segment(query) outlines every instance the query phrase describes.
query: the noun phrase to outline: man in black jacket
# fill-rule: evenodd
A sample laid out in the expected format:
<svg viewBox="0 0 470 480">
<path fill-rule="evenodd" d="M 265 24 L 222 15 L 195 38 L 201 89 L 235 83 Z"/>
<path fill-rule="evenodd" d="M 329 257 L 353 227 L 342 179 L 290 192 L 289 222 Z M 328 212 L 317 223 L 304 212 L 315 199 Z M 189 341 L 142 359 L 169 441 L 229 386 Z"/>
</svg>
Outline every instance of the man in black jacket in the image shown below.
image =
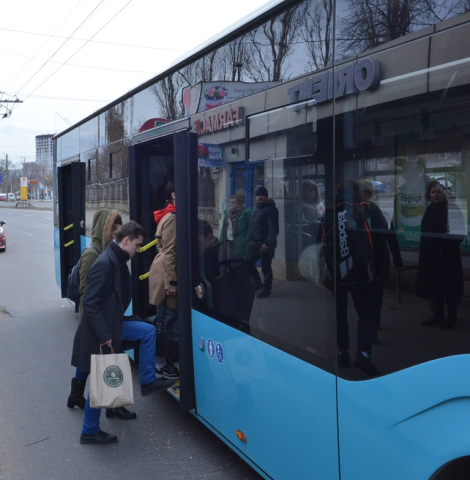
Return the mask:
<svg viewBox="0 0 470 480">
<path fill-rule="evenodd" d="M 271 295 L 273 276 L 272 268 L 271 264 L 274 257 L 274 252 L 277 245 L 277 236 L 279 232 L 279 212 L 273 200 L 268 198 L 268 192 L 266 188 L 260 187 L 256 191 L 257 208 L 253 211 L 250 233 L 246 248 L 245 262 L 250 275 L 256 288 L 263 286 L 263 291 L 256 297 L 261 298 L 265 298 Z M 264 277 L 262 283 L 255 264 L 261 258 L 262 273 Z"/>
<path fill-rule="evenodd" d="M 89 271 L 83 302 L 83 307 L 81 320 L 74 339 L 72 358 L 72 365 L 87 373 L 90 373 L 91 354 L 100 354 L 100 346 L 113 347 L 114 351 L 119 352 L 121 348 L 121 343 L 124 313 L 129 306 L 132 296 L 132 289 L 131 278 L 126 263 L 131 258 L 138 252 L 147 233 L 141 226 L 134 221 L 130 221 L 121 228 L 116 238 L 98 258 Z M 89 394 L 86 402 L 82 433 L 79 443 L 86 444 L 105 444 L 117 442 L 117 437 L 101 431 L 99 422 L 101 410 L 90 407 L 90 399 Z M 168 388 L 175 382 L 156 378 L 149 383 L 141 386 L 142 394 L 144 395 Z"/>
</svg>

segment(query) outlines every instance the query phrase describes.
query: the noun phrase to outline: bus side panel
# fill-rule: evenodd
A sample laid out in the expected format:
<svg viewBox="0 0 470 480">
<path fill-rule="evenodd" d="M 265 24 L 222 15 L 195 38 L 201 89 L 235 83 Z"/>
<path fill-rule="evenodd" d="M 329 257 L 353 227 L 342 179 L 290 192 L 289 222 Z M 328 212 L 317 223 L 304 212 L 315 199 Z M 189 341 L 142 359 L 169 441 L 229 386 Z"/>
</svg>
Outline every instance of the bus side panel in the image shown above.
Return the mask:
<svg viewBox="0 0 470 480">
<path fill-rule="evenodd" d="M 382 480 L 411 479 L 415 480 L 428 479 L 439 467 L 456 458 L 470 454 L 470 382 L 468 374 L 470 370 L 470 354 L 439 359 L 382 377 L 362 382 L 352 382 L 338 379 L 338 412 L 340 447 L 341 480 L 356 480 L 360 478 L 378 478 Z"/>
<path fill-rule="evenodd" d="M 256 339 L 193 310 L 192 314 L 194 365 L 196 389 L 197 414 L 211 425 L 235 447 L 272 478 L 291 480 L 309 479 L 330 480 L 339 478 L 338 467 L 335 377 L 317 368 Z M 246 444 L 237 438 L 237 429 L 246 435 Z"/>
</svg>

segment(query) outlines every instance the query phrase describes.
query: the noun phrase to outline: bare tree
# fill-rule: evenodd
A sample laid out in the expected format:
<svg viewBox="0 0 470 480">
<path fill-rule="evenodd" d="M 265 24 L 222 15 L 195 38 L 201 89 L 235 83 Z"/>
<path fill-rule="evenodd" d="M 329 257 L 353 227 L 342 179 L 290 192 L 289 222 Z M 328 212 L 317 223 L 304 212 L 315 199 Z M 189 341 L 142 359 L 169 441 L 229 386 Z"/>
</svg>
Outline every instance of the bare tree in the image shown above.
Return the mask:
<svg viewBox="0 0 470 480">
<path fill-rule="evenodd" d="M 219 50 L 216 66 L 216 75 L 218 80 L 235 81 L 243 81 L 244 72 L 249 69 L 250 60 L 248 44 L 249 40 L 247 35 L 242 35 Z"/>
<path fill-rule="evenodd" d="M 339 43 L 341 53 L 345 56 L 356 54 L 373 48 L 427 26 L 468 10 L 469 6 L 469 0 L 347 0 L 348 8 L 346 14 L 340 22 L 340 36 Z"/>
<path fill-rule="evenodd" d="M 306 49 L 309 56 L 310 60 L 306 66 L 306 71 L 310 71 L 320 69 L 325 67 L 332 62 L 333 58 L 333 0 L 314 0 L 305 10 L 301 32 L 301 36 L 306 44 Z"/>
<path fill-rule="evenodd" d="M 156 96 L 157 102 L 165 119 L 172 121 L 183 117 L 184 113 L 184 107 L 182 104 L 181 92 L 183 87 L 189 84 L 186 77 L 178 72 L 176 72 L 164 78 L 150 88 L 152 92 Z"/>
<path fill-rule="evenodd" d="M 254 80 L 258 82 L 265 81 L 279 81 L 286 80 L 289 76 L 289 67 L 286 63 L 290 55 L 294 54 L 295 48 L 295 44 L 299 37 L 303 22 L 303 16 L 305 13 L 305 4 L 295 6 L 278 16 L 270 20 L 258 28 L 247 34 L 250 41 L 250 54 L 252 58 L 248 68 L 248 75 Z"/>
</svg>

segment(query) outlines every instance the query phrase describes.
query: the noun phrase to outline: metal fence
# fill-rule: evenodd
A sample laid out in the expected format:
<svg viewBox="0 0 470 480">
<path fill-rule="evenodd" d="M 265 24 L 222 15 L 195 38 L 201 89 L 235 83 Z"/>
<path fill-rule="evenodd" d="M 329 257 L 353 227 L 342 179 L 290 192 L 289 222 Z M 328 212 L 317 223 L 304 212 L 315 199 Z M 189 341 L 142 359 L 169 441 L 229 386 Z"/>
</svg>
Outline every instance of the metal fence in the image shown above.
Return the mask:
<svg viewBox="0 0 470 480">
<path fill-rule="evenodd" d="M 118 211 L 129 213 L 129 178 L 124 179 L 120 179 L 113 182 L 105 183 L 91 184 L 86 186 L 86 207 L 95 209 L 104 208 L 110 208 L 120 210 Z"/>
</svg>

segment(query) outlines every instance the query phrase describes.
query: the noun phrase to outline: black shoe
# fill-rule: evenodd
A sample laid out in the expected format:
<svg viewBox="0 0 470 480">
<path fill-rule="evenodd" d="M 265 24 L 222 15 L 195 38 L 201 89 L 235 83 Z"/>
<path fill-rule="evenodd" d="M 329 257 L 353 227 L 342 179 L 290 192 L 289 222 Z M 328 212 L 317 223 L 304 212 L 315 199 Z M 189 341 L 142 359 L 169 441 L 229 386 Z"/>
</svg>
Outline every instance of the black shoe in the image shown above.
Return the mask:
<svg viewBox="0 0 470 480">
<path fill-rule="evenodd" d="M 372 377 L 379 376 L 380 374 L 376 367 L 372 363 L 370 358 L 365 357 L 359 350 L 356 354 L 356 358 L 353 363 L 355 367 L 365 372 L 368 377 Z"/>
<path fill-rule="evenodd" d="M 341 368 L 346 368 L 350 367 L 350 357 L 349 352 L 345 351 L 346 352 L 339 352 L 338 355 L 338 367 Z"/>
<path fill-rule="evenodd" d="M 150 384 L 141 385 L 141 392 L 142 396 L 147 396 L 153 393 L 158 391 L 165 390 L 171 387 L 175 384 L 175 381 L 162 378 L 158 378 Z"/>
<path fill-rule="evenodd" d="M 261 293 L 257 295 L 257 299 L 258 298 L 260 299 L 269 297 L 271 294 L 271 289 L 269 289 L 265 287 L 261 292 Z"/>
<path fill-rule="evenodd" d="M 161 378 L 161 377 L 169 379 L 173 379 L 175 380 L 179 378 L 179 371 L 177 367 L 175 366 L 171 360 L 167 358 L 166 360 L 166 364 L 161 368 L 156 368 L 156 373 L 157 377 Z"/>
<path fill-rule="evenodd" d="M 119 440 L 116 435 L 109 434 L 105 432 L 100 430 L 97 434 L 89 435 L 81 434 L 80 439 L 80 444 L 110 444 L 115 443 Z"/>
<path fill-rule="evenodd" d="M 67 401 L 67 407 L 72 409 L 76 406 L 83 410 L 85 408 L 86 400 L 83 396 L 78 395 L 70 394 Z"/>
<path fill-rule="evenodd" d="M 136 413 L 128 410 L 124 407 L 120 407 L 116 408 L 110 408 L 106 409 L 106 417 L 109 418 L 116 418 L 124 420 L 136 419 L 137 417 Z"/>
</svg>

